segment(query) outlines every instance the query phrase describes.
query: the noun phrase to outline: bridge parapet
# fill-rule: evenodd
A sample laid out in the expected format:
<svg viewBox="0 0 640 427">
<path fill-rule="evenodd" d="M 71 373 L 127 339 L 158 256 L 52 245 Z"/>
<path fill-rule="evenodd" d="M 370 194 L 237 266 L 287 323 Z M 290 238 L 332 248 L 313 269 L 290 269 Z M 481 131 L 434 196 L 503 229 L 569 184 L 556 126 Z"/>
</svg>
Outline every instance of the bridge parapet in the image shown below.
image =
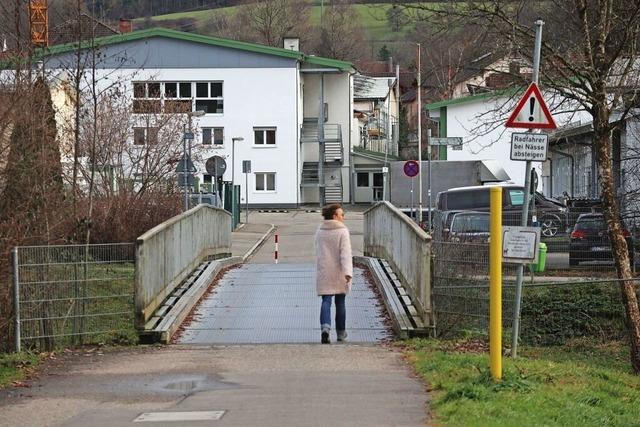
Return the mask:
<svg viewBox="0 0 640 427">
<path fill-rule="evenodd" d="M 148 231 L 136 240 L 135 299 L 136 328 L 142 329 L 158 307 L 171 292 L 206 258 L 231 253 L 231 214 L 225 210 L 206 205 L 201 205 L 170 219 Z"/>
<path fill-rule="evenodd" d="M 407 216 L 387 201 L 378 203 L 364 212 L 364 254 L 368 256 L 386 259 L 389 263 L 403 285 L 407 289 L 414 304 L 426 324 L 431 324 L 431 291 L 430 268 L 431 238 Z"/>
</svg>

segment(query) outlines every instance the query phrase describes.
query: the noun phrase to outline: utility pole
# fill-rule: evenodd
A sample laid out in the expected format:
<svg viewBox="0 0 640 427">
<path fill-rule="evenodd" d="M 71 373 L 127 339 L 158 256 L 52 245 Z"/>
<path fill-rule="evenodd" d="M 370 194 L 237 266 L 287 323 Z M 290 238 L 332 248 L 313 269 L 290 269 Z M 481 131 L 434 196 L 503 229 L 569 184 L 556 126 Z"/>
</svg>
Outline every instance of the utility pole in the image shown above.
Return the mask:
<svg viewBox="0 0 640 427">
<path fill-rule="evenodd" d="M 431 146 L 431 128 L 427 128 L 427 138 L 428 172 L 428 227 L 429 233 L 431 233 L 432 227 L 432 194 L 431 196 L 432 188 L 431 182 L 432 176 L 432 166 L 431 159 L 432 161 Z"/>
<path fill-rule="evenodd" d="M 189 209 L 188 192 L 188 179 L 189 175 L 188 164 L 188 157 L 186 143 L 187 145 L 187 139 L 188 135 L 187 134 L 186 125 L 183 125 L 183 176 L 182 174 L 184 189 L 183 187 L 184 193 L 184 202 L 183 211 L 185 212 Z M 190 115 L 189 118 L 190 121 Z"/>
<path fill-rule="evenodd" d="M 512 357 L 516 358 L 517 354 L 519 331 L 521 297 L 522 293 L 523 277 L 524 264 L 519 264 L 517 268 L 516 287 L 515 303 L 513 320 L 512 337 Z M 533 58 L 533 67 L 532 82 L 538 84 L 539 77 L 540 57 L 542 32 L 543 20 L 535 20 L 536 30 Z M 528 218 L 531 178 L 531 161 L 527 159 L 525 169 L 524 199 L 522 209 L 521 226 L 526 226 L 528 222 Z"/>
<path fill-rule="evenodd" d="M 417 123 L 418 155 L 418 162 L 419 166 L 418 177 L 418 224 L 421 225 L 422 221 L 422 164 L 421 121 L 422 110 L 421 101 L 421 76 L 420 53 L 420 42 L 417 45 L 417 108 L 418 112 Z"/>
</svg>

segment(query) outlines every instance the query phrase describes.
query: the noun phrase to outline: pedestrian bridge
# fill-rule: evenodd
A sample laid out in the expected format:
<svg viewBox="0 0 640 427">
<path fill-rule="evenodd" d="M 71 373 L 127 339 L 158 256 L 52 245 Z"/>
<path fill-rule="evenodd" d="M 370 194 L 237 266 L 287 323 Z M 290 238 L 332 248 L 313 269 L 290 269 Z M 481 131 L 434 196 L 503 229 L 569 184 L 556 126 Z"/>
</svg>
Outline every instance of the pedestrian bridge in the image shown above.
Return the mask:
<svg viewBox="0 0 640 427">
<path fill-rule="evenodd" d="M 217 344 L 296 343 L 318 343 L 320 335 L 319 320 L 320 301 L 315 292 L 315 263 L 259 263 L 265 260 L 231 256 L 231 217 L 226 211 L 201 205 L 162 224 L 141 236 L 136 244 L 136 282 L 135 291 L 136 325 L 144 342 L 156 341 L 198 345 Z M 350 343 L 370 343 L 388 339 L 398 334 L 405 336 L 429 333 L 428 300 L 419 300 L 428 294 L 428 263 L 414 253 L 419 249 L 425 250 L 428 237 L 403 215 L 389 204 L 381 203 L 365 213 L 365 253 L 373 257 L 355 257 L 353 289 L 347 300 L 347 329 Z M 406 253 L 411 255 L 406 261 L 392 260 Z M 394 252 L 393 234 L 398 247 Z M 335 341 L 335 330 L 330 340 Z"/>
</svg>

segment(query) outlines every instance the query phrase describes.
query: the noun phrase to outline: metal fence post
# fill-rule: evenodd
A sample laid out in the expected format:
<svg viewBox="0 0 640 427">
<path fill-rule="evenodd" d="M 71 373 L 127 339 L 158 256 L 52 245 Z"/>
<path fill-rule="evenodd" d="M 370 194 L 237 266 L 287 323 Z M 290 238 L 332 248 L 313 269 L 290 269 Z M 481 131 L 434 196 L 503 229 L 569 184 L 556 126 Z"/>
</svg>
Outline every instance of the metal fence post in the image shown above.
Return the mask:
<svg viewBox="0 0 640 427">
<path fill-rule="evenodd" d="M 20 308 L 19 297 L 20 293 L 19 284 L 19 263 L 18 248 L 14 247 L 12 250 L 13 272 L 14 310 L 14 324 L 15 328 L 14 332 L 15 346 L 16 353 L 21 351 L 21 343 L 20 320 Z"/>
</svg>

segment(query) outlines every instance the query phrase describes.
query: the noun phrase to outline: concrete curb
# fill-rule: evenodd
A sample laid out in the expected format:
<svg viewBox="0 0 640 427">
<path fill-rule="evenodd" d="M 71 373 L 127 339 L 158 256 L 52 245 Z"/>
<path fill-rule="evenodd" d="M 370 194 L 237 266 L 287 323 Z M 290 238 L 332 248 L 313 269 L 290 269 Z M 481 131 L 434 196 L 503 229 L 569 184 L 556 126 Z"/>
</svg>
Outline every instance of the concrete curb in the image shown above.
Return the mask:
<svg viewBox="0 0 640 427">
<path fill-rule="evenodd" d="M 242 257 L 242 261 L 243 263 L 255 253 L 264 243 L 268 237 L 272 234 L 276 227 L 272 224 L 267 224 L 271 227 L 270 228 L 260 239 L 260 240 L 253 245 Z"/>
</svg>

